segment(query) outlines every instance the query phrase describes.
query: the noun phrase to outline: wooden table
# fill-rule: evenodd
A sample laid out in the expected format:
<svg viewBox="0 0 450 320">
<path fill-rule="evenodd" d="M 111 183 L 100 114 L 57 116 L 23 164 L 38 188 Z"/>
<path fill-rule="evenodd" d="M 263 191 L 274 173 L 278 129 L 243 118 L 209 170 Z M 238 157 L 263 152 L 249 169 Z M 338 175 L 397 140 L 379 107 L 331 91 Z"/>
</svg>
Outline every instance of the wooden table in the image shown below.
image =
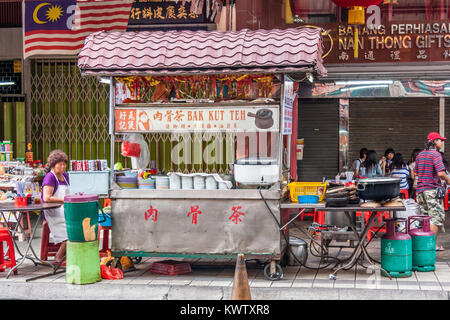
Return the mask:
<svg viewBox="0 0 450 320">
<path fill-rule="evenodd" d="M 334 272 L 330 274 L 330 279 L 336 279 L 336 273 L 343 269 L 348 270 L 355 266 L 359 261 L 360 257 L 363 255 L 371 265 L 385 271 L 380 267 L 375 264 L 373 259 L 369 255 L 364 245 L 367 235 L 374 220 L 379 212 L 389 211 L 392 218 L 393 218 L 396 211 L 404 211 L 407 209 L 403 206 L 393 207 L 377 207 L 379 208 L 362 207 L 359 205 L 349 205 L 342 207 L 328 207 L 324 204 L 308 204 L 286 203 L 280 203 L 280 209 L 292 209 L 296 208 L 304 210 L 307 209 L 314 209 L 329 212 L 344 212 L 350 224 L 352 230 L 358 243 L 350 257 L 343 261 L 336 264 L 334 268 Z M 357 212 L 355 211 L 364 212 L 370 212 L 370 216 L 361 233 L 357 232 L 356 227 L 350 214 L 352 212 Z M 283 227 L 285 227 L 299 215 L 294 218 L 291 220 Z M 386 272 L 385 272 L 388 276 L 390 275 Z M 300 215 L 303 210 L 299 214 Z"/>
<path fill-rule="evenodd" d="M 41 260 L 35 252 L 32 246 L 32 243 L 37 227 L 40 223 L 42 215 L 40 214 L 42 210 L 58 208 L 63 204 L 51 203 L 32 204 L 25 206 L 17 206 L 12 202 L 8 203 L 0 203 L 0 212 L 5 222 L 6 220 L 5 213 L 10 211 L 18 222 L 14 228 L 10 227 L 8 223 L 6 223 L 8 231 L 12 238 L 17 252 L 22 257 L 16 260 L 16 264 L 7 274 L 6 279 L 10 276 L 11 272 L 13 272 L 27 259 L 31 260 L 35 265 L 35 266 L 40 265 L 48 266 L 54 269 L 52 274 L 55 274 L 59 266 L 56 267 L 49 263 Z M 19 227 L 24 232 L 23 228 L 19 223 L 22 217 L 25 212 L 33 212 L 38 216 L 37 220 L 32 228 L 32 232 L 27 244 L 26 249 L 23 255 L 14 239 Z M 31 249 L 32 255 L 28 254 Z"/>
</svg>

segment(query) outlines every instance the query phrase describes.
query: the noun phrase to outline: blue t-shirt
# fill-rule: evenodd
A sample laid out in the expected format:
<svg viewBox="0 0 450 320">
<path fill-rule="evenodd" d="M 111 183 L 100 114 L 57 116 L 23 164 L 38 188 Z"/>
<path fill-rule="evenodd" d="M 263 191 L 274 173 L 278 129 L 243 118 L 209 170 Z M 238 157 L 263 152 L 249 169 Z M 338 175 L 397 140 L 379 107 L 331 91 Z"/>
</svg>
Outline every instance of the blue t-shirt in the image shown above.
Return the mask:
<svg viewBox="0 0 450 320">
<path fill-rule="evenodd" d="M 410 177 L 410 170 L 406 167 L 404 167 L 400 169 L 392 169 L 391 174 L 392 177 L 400 178 L 402 179 L 400 183 L 400 189 L 409 189 L 408 177 Z"/>
</svg>

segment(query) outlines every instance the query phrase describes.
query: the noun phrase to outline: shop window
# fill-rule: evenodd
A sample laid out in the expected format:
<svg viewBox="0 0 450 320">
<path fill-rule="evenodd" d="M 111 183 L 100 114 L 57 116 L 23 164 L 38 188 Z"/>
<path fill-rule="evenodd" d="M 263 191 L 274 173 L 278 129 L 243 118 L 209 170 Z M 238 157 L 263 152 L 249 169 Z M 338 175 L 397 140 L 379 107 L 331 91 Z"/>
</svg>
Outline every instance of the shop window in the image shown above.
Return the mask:
<svg viewBox="0 0 450 320">
<path fill-rule="evenodd" d="M 395 22 L 404 21 L 423 21 L 423 22 L 439 20 L 447 20 L 449 17 L 449 0 L 441 0 L 437 1 L 429 0 L 402 0 L 397 2 L 397 4 L 387 5 L 381 5 L 383 20 Z"/>
<path fill-rule="evenodd" d="M 1 2 L 0 0 L 0 28 L 22 27 L 22 1 L 13 1 Z"/>
<path fill-rule="evenodd" d="M 297 19 L 300 19 L 308 23 L 323 23 L 336 22 L 339 9 L 332 1 L 328 0 L 290 0 L 291 7 L 294 17 L 297 16 Z"/>
</svg>

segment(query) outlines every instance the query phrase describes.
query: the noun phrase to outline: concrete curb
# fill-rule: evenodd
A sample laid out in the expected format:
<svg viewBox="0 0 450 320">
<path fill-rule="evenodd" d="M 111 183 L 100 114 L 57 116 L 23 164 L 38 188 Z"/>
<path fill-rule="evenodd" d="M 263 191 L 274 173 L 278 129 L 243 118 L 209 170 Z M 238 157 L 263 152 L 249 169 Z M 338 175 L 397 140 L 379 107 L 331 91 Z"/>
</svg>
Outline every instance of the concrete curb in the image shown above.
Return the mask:
<svg viewBox="0 0 450 320">
<path fill-rule="evenodd" d="M 0 299 L 35 300 L 161 300 L 230 300 L 232 287 L 208 286 L 154 285 L 127 285 L 110 283 L 106 284 L 98 283 L 90 285 L 73 285 L 62 283 L 31 283 L 12 282 L 0 284 Z M 253 288 L 251 290 L 252 300 L 450 300 L 450 292 L 446 291 L 418 290 L 394 290 L 372 289 L 324 288 Z"/>
</svg>

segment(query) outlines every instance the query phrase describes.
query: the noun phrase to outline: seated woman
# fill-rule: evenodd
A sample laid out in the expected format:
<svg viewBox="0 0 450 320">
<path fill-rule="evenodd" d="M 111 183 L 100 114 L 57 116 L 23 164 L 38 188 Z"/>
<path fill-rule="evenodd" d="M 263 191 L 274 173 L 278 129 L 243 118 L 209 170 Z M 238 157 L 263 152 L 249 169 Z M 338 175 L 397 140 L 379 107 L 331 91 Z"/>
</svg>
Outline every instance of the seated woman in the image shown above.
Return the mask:
<svg viewBox="0 0 450 320">
<path fill-rule="evenodd" d="M 57 203 L 64 204 L 64 197 L 69 194 L 69 175 L 65 172 L 68 160 L 68 156 L 61 150 L 54 150 L 49 155 L 45 169 L 46 175 L 43 180 L 42 184 L 43 190 L 41 196 L 42 201 L 46 203 Z M 45 210 L 45 218 L 47 222 L 55 243 L 61 243 L 61 246 L 55 256 L 56 264 L 65 258 L 66 248 L 66 240 L 68 239 L 64 212 L 64 205 L 58 208 Z"/>
<path fill-rule="evenodd" d="M 369 178 L 375 177 L 379 177 L 383 176 L 383 173 L 380 165 L 378 164 L 376 152 L 373 150 L 371 150 L 367 152 L 367 156 L 365 161 L 364 162 L 364 166 L 366 169 L 366 176 Z"/>
<path fill-rule="evenodd" d="M 411 175 L 410 171 L 408 167 L 404 162 L 403 159 L 402 154 L 398 153 L 396 153 L 393 158 L 390 167 L 390 176 L 392 177 L 401 178 L 400 187 L 400 189 L 405 190 L 409 190 L 409 186 L 408 179 Z"/>
</svg>

